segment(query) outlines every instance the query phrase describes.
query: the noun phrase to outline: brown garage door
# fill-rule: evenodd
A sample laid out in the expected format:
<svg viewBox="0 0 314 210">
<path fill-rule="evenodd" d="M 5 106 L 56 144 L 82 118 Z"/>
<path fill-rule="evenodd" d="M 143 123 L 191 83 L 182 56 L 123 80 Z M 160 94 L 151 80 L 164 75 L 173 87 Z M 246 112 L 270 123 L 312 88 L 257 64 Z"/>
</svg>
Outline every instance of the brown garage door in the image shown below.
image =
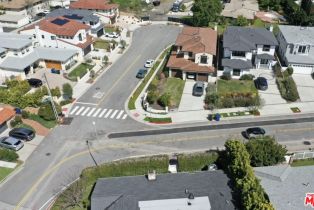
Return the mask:
<svg viewBox="0 0 314 210">
<path fill-rule="evenodd" d="M 179 70 L 172 69 L 171 72 L 171 76 L 173 77 L 182 78 L 182 72 L 183 71 Z"/>
<path fill-rule="evenodd" d="M 197 75 L 197 81 L 203 81 L 207 82 L 208 80 L 208 74 L 200 73 L 198 74 Z"/>
<path fill-rule="evenodd" d="M 57 61 L 46 61 L 48 60 L 45 61 L 46 67 L 47 68 L 53 68 L 59 70 L 63 69 L 62 68 L 61 63 Z"/>
</svg>

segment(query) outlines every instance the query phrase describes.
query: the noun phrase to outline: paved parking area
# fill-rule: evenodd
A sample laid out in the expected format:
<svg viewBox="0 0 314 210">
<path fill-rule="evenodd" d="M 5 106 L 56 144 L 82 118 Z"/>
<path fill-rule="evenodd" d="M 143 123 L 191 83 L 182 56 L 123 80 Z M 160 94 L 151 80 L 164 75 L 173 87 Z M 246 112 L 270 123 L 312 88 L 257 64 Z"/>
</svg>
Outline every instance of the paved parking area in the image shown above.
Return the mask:
<svg viewBox="0 0 314 210">
<path fill-rule="evenodd" d="M 275 77 L 274 76 L 272 71 L 270 70 L 255 69 L 254 72 L 255 78 L 260 77 L 264 77 L 267 79 L 268 85 L 268 89 L 265 91 L 263 91 L 259 90 L 259 92 L 260 96 L 263 101 L 264 105 L 270 105 L 287 104 L 287 103 L 281 96 L 279 90 L 277 86 Z"/>
<path fill-rule="evenodd" d="M 189 111 L 204 110 L 204 104 L 205 94 L 205 90 L 203 96 L 199 97 L 195 96 L 192 95 L 193 89 L 195 82 L 194 80 L 186 80 L 185 85 L 178 110 L 180 112 Z M 205 88 L 207 87 L 207 83 L 205 83 Z"/>
<path fill-rule="evenodd" d="M 68 83 L 72 85 L 72 87 L 75 83 L 63 77 L 63 75 L 59 74 L 54 74 L 50 72 L 50 70 L 43 68 L 41 69 L 36 70 L 36 72 L 30 77 L 34 78 L 37 78 L 43 80 L 43 76 L 45 72 L 50 88 L 60 87 L 58 88 L 62 89 L 63 84 Z"/>
<path fill-rule="evenodd" d="M 299 74 L 293 74 L 292 76 L 297 86 L 298 92 L 299 92 L 300 100 L 303 102 L 313 102 L 314 100 L 314 81 L 311 76 L 312 75 Z"/>
</svg>

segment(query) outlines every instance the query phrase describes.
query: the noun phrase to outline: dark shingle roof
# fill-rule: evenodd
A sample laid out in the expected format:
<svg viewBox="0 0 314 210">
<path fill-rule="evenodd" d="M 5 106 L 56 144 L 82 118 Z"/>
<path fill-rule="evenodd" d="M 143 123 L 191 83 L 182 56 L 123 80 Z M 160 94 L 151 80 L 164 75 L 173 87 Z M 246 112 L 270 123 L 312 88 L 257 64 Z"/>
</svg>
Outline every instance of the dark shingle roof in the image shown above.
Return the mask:
<svg viewBox="0 0 314 210">
<path fill-rule="evenodd" d="M 138 203 L 140 201 L 157 200 L 181 198 L 186 198 L 185 189 L 187 189 L 197 197 L 208 196 L 212 209 L 222 209 L 226 210 L 235 208 L 232 202 L 231 190 L 228 185 L 229 178 L 220 170 L 215 171 L 190 173 L 167 174 L 157 175 L 157 180 L 153 181 L 149 181 L 143 176 L 108 178 L 100 178 L 97 182 L 91 197 L 91 210 L 101 210 L 105 209 L 110 210 L 139 210 Z"/>
<path fill-rule="evenodd" d="M 245 61 L 241 59 L 222 59 L 222 66 L 227 67 L 229 67 L 235 69 L 248 69 L 252 68 L 252 62 L 251 60 Z"/>
<path fill-rule="evenodd" d="M 279 44 L 278 43 L 273 33 L 264 28 L 250 28 L 234 26 L 231 26 L 227 28 L 228 29 L 224 32 L 223 39 L 223 47 L 228 49 L 232 51 L 249 51 L 254 50 L 256 49 L 256 45 L 273 45 L 277 46 Z"/>
<path fill-rule="evenodd" d="M 57 17 L 61 16 L 76 20 L 80 22 L 85 22 L 89 24 L 90 21 L 95 22 L 95 23 L 99 22 L 99 17 L 98 17 L 95 15 L 93 15 L 93 12 L 88 10 L 70 9 L 67 9 L 62 8 L 54 10 L 47 14 L 47 17 Z"/>
</svg>

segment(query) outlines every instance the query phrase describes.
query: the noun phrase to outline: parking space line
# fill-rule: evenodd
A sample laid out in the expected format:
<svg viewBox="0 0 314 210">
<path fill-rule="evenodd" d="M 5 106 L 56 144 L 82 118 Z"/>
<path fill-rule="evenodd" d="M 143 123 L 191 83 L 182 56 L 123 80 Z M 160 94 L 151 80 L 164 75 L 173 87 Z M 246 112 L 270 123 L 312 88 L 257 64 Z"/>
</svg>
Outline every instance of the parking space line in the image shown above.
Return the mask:
<svg viewBox="0 0 314 210">
<path fill-rule="evenodd" d="M 104 117 L 105 118 L 107 118 L 113 110 L 111 109 L 109 109 L 107 113 Z"/>
</svg>

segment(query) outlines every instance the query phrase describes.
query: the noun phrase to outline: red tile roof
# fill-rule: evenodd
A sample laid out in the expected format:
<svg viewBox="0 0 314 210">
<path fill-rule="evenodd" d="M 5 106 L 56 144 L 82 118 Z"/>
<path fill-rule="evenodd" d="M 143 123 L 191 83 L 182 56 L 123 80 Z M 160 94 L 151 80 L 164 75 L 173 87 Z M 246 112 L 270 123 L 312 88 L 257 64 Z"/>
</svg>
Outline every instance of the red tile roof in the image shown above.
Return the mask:
<svg viewBox="0 0 314 210">
<path fill-rule="evenodd" d="M 119 8 L 117 7 L 120 5 L 116 4 L 112 4 L 107 0 L 79 0 L 75 2 L 71 2 L 70 7 L 72 9 L 83 9 L 100 10 L 107 10 Z"/>
<path fill-rule="evenodd" d="M 65 18 L 61 16 L 60 17 L 46 18 L 40 21 L 39 22 L 25 28 L 21 31 L 32 29 L 36 28 L 35 27 L 35 26 L 39 26 L 40 29 L 56 35 L 63 36 L 74 36 L 78 31 L 82 29 L 87 30 L 91 27 L 89 26 L 74 20 Z M 68 21 L 62 25 L 59 25 L 52 22 L 55 20 L 57 19 L 62 20 Z"/>
<path fill-rule="evenodd" d="M 217 37 L 217 31 L 213 30 L 209 28 L 189 27 L 184 27 L 182 31 L 178 36 L 176 40 L 176 45 L 178 46 L 182 46 L 182 51 L 186 51 L 196 53 L 208 53 L 212 55 L 216 55 Z"/>
<path fill-rule="evenodd" d="M 186 59 L 185 59 L 182 57 L 178 57 L 176 56 L 178 55 L 175 54 L 171 55 L 168 61 L 167 66 L 168 68 L 177 69 L 178 69 L 189 72 L 206 73 L 211 73 L 215 72 L 215 68 L 212 66 L 205 66 L 199 65 L 193 61 Z"/>
<path fill-rule="evenodd" d="M 9 120 L 13 117 L 15 116 L 15 112 L 13 108 L 5 107 L 0 107 L 0 124 L 1 124 Z"/>
</svg>

